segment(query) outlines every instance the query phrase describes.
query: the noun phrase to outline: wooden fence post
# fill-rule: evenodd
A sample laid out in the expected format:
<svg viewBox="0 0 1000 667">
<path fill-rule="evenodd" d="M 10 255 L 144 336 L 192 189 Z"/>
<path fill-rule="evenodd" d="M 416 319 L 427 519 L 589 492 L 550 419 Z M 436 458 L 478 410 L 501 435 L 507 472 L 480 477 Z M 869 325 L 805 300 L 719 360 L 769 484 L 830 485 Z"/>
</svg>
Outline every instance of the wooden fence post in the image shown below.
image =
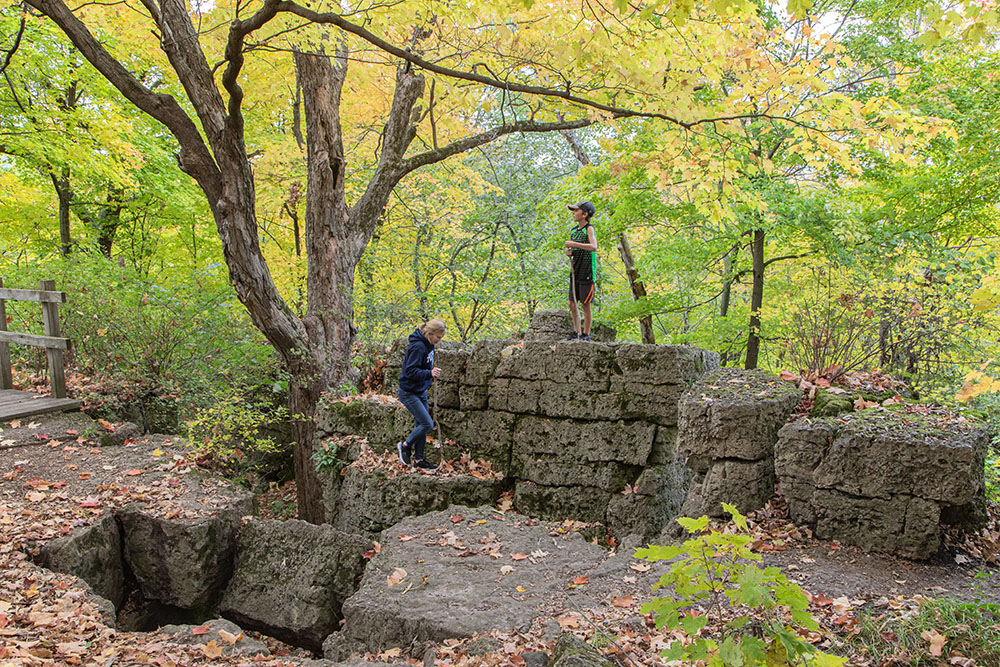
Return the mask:
<svg viewBox="0 0 1000 667">
<path fill-rule="evenodd" d="M 64 359 L 62 349 L 46 348 L 46 352 L 52 396 L 56 398 L 66 398 L 66 387 L 64 371 Z M 42 302 L 45 335 L 52 337 L 61 337 L 60 325 L 58 314 L 58 304 L 53 302 Z M 55 291 L 56 284 L 54 280 L 43 280 L 40 287 L 44 291 Z"/>
<path fill-rule="evenodd" d="M 5 342 L 0 342 L 0 390 L 8 390 L 13 389 L 12 374 L 12 369 L 10 355 L 9 344 Z M 0 331 L 6 331 L 6 321 L 5 300 L 0 297 Z M 0 277 L 0 288 L 3 288 L 3 279 Z"/>
</svg>

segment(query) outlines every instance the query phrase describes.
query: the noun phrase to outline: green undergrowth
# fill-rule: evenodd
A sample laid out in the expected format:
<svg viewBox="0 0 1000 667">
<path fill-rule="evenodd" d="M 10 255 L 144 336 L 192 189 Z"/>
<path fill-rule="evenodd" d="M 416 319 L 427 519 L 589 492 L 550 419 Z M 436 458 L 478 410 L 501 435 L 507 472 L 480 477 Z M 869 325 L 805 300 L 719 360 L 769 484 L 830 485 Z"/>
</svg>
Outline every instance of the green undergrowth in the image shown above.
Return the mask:
<svg viewBox="0 0 1000 667">
<path fill-rule="evenodd" d="M 732 517 L 736 532 L 724 532 L 708 529 L 709 518 L 692 519 L 683 517 L 677 520 L 693 536 L 680 546 L 653 546 L 636 550 L 635 556 L 651 561 L 671 561 L 670 570 L 655 584 L 654 589 L 671 589 L 671 596 L 654 598 L 643 605 L 641 612 L 654 614 L 657 627 L 665 627 L 686 637 L 677 639 L 660 655 L 668 661 L 703 664 L 709 667 L 742 667 L 793 664 L 809 667 L 840 667 L 847 660 L 822 651 L 803 638 L 818 633 L 820 626 L 809 610 L 808 596 L 799 585 L 789 581 L 776 567 L 758 568 L 761 556 L 751 550 L 752 538 L 745 518 L 731 505 L 723 503 L 725 509 Z"/>
<path fill-rule="evenodd" d="M 1000 606 L 993 604 L 977 604 L 948 600 L 926 600 L 914 611 L 894 611 L 862 614 L 858 618 L 860 633 L 850 639 L 846 648 L 854 655 L 859 655 L 871 664 L 904 667 L 929 667 L 943 665 L 990 667 L 1000 667 Z"/>
</svg>

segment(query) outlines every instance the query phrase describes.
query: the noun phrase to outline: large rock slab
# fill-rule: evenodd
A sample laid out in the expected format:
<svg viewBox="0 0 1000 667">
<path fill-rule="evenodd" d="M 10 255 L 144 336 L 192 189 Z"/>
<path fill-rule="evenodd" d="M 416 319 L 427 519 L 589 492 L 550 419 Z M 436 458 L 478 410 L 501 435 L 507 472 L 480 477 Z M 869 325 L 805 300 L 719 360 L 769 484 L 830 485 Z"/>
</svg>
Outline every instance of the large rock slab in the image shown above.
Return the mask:
<svg viewBox="0 0 1000 667">
<path fill-rule="evenodd" d="M 202 511 L 177 509 L 164 514 L 162 508 L 135 503 L 116 511 L 116 516 L 121 527 L 126 560 L 145 598 L 183 609 L 204 609 L 212 604 L 231 574 L 237 531 L 242 517 L 253 513 L 253 498 L 247 491 L 233 485 L 206 478 L 204 482 L 212 486 L 212 493 L 203 497 L 199 505 L 210 504 L 214 509 L 198 508 Z"/>
<path fill-rule="evenodd" d="M 987 427 L 961 421 L 945 421 L 918 413 L 903 415 L 877 408 L 838 418 L 800 420 L 782 427 L 775 450 L 775 464 L 793 521 L 814 525 L 816 537 L 846 541 L 868 550 L 885 551 L 921 560 L 935 555 L 940 543 L 939 522 L 960 524 L 968 528 L 979 528 L 985 518 L 984 464 L 990 436 Z"/>
<path fill-rule="evenodd" d="M 689 385 L 708 372 L 719 368 L 720 360 L 718 353 L 691 346 L 675 345 L 624 344 L 616 349 L 616 364 L 625 382 L 661 385 Z"/>
<path fill-rule="evenodd" d="M 392 447 L 412 430 L 413 424 L 412 416 L 408 412 L 395 398 L 386 397 L 382 400 L 372 399 L 360 399 L 349 401 L 336 401 L 329 404 L 319 414 L 317 428 L 320 435 L 347 435 L 354 434 L 363 435 L 373 447 Z"/>
<path fill-rule="evenodd" d="M 469 357 L 466 361 L 465 370 L 462 380 L 462 385 L 473 386 L 486 386 L 493 377 L 497 366 L 500 362 L 504 350 L 518 342 L 511 339 L 491 339 L 478 341 L 474 346 Z"/>
<path fill-rule="evenodd" d="M 51 570 L 74 575 L 85 581 L 96 594 L 112 602 L 117 609 L 123 603 L 125 590 L 125 578 L 119 529 L 113 515 L 109 511 L 93 524 L 77 529 L 68 535 L 51 541 L 42 546 L 37 559 L 39 564 Z"/>
<path fill-rule="evenodd" d="M 525 342 L 550 342 L 561 341 L 575 331 L 571 315 L 567 310 L 538 310 L 534 313 L 528 328 L 525 333 Z M 600 342 L 611 342 L 615 340 L 617 332 L 614 328 L 598 322 L 592 324 L 591 333 L 593 341 Z"/>
<path fill-rule="evenodd" d="M 354 592 L 364 567 L 364 555 L 371 545 L 370 540 L 347 534 L 325 525 L 314 525 L 299 520 L 279 521 L 251 519 L 244 524 L 239 536 L 239 549 L 233 576 L 223 595 L 220 607 L 221 614 L 242 626 L 318 651 L 324 638 L 338 627 L 343 601 Z"/>
<path fill-rule="evenodd" d="M 573 519 L 586 522 L 602 522 L 606 520 L 608 506 L 615 494 L 600 488 L 585 485 L 563 486 L 546 486 L 527 481 L 518 481 L 515 486 L 514 497 L 514 507 L 524 514 L 549 520 Z"/>
<path fill-rule="evenodd" d="M 769 458 L 756 461 L 728 460 L 714 460 L 706 473 L 694 479 L 680 513 L 685 516 L 696 517 L 703 515 L 718 517 L 727 516 L 722 504 L 727 503 L 734 505 L 741 513 L 746 513 L 760 508 L 767 504 L 774 492 L 775 480 L 773 461 Z"/>
<path fill-rule="evenodd" d="M 346 469 L 335 503 L 327 503 L 327 523 L 344 532 L 374 536 L 407 516 L 415 516 L 444 509 L 451 505 L 481 506 L 494 504 L 502 490 L 502 479 L 480 479 L 469 475 L 451 476 L 429 475 L 414 473 L 392 476 L 388 471 L 379 469 L 370 471 L 351 466 Z"/>
<path fill-rule="evenodd" d="M 623 589 L 645 575 L 628 569 L 631 558 L 611 558 L 605 550 L 584 540 L 578 533 L 565 533 L 556 525 L 542 523 L 514 514 L 500 515 L 490 510 L 453 507 L 449 510 L 406 519 L 381 535 L 381 551 L 370 562 L 357 593 L 344 603 L 344 628 L 323 643 L 327 659 L 341 659 L 352 651 L 372 651 L 424 642 L 528 626 L 537 615 L 556 613 L 570 604 L 588 607 L 610 595 L 622 595 Z M 570 586 L 575 578 L 586 575 L 588 583 L 579 589 Z M 648 587 L 656 575 L 652 575 L 635 585 Z"/>
<path fill-rule="evenodd" d="M 523 416 L 517 419 L 513 431 L 514 448 L 512 456 L 514 460 L 524 461 L 534 457 L 554 455 L 567 461 L 590 462 L 611 461 L 633 465 L 645 465 L 652 449 L 657 425 L 639 421 L 598 422 L 583 424 L 571 419 L 550 419 L 539 417 Z"/>
<path fill-rule="evenodd" d="M 612 496 L 608 505 L 605 521 L 606 525 L 620 541 L 633 534 L 643 541 L 652 540 L 660 535 L 674 517 L 680 514 L 690 481 L 689 476 L 680 464 L 649 466 L 644 469 L 632 487 Z"/>
<path fill-rule="evenodd" d="M 727 368 L 711 372 L 685 392 L 679 403 L 679 449 L 692 469 L 703 472 L 707 471 L 714 459 L 734 459 L 754 461 L 772 457 L 778 431 L 786 422 L 801 398 L 801 392 L 793 385 L 763 371 L 749 371 Z"/>
</svg>

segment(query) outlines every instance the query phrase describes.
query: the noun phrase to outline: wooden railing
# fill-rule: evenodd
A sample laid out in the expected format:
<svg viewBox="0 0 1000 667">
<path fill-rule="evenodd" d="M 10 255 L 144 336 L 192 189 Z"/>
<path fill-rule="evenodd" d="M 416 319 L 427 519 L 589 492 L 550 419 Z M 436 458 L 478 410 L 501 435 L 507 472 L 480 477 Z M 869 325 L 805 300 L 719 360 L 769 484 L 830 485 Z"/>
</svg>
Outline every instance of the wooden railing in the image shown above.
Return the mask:
<svg viewBox="0 0 1000 667">
<path fill-rule="evenodd" d="M 58 398 L 66 398 L 66 386 L 64 368 L 64 352 L 70 349 L 70 340 L 62 337 L 58 313 L 58 304 L 66 302 L 66 293 L 55 291 L 55 280 L 42 280 L 38 290 L 4 288 L 0 277 L 0 389 L 13 389 L 13 383 L 9 344 L 13 343 L 45 348 L 52 396 Z M 7 331 L 7 321 L 5 301 L 19 301 L 40 302 L 42 310 L 45 335 L 28 334 Z"/>
</svg>

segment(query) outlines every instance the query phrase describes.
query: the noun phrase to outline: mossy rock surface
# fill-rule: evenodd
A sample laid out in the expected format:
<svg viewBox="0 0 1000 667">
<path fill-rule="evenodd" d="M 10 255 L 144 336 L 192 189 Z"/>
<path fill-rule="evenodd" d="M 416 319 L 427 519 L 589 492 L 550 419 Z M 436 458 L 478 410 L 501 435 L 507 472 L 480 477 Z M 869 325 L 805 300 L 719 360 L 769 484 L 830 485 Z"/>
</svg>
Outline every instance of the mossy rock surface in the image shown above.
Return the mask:
<svg viewBox="0 0 1000 667">
<path fill-rule="evenodd" d="M 810 417 L 830 417 L 853 411 L 854 407 L 854 395 L 847 393 L 840 394 L 824 390 L 819 390 L 815 396 L 813 407 L 810 412 Z"/>
</svg>

